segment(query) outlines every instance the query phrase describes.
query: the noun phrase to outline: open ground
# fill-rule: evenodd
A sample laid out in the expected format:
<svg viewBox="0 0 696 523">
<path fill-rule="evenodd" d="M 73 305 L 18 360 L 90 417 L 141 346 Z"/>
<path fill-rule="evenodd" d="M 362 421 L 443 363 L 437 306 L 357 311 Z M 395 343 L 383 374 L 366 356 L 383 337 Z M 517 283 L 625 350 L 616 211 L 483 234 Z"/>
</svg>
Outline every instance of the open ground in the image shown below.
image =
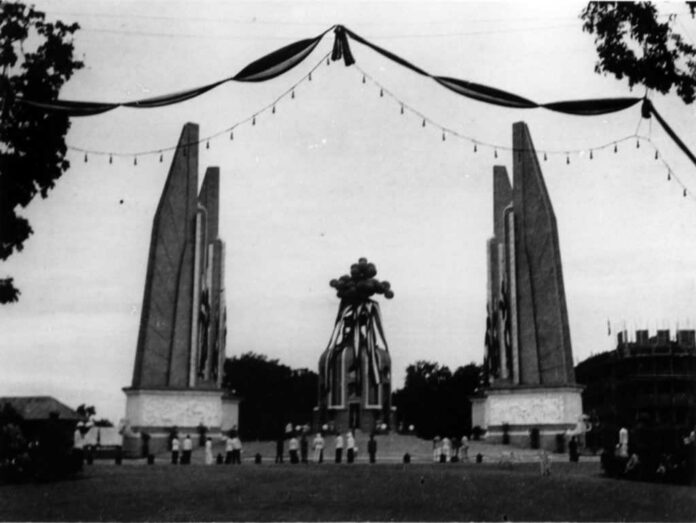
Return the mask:
<svg viewBox="0 0 696 523">
<path fill-rule="evenodd" d="M 498 461 L 489 454 L 481 465 L 474 462 L 438 464 L 421 459 L 407 466 L 394 461 L 369 465 L 362 460 L 356 464 L 274 464 L 267 454 L 260 466 L 246 459 L 241 466 L 201 465 L 197 458 L 191 466 L 167 465 L 166 456 L 159 456 L 154 466 L 145 465 L 142 460 L 126 462 L 120 467 L 104 461 L 87 467 L 78 478 L 62 482 L 0 486 L 0 520 L 7 521 L 115 521 L 222 521 L 226 520 L 261 521 L 282 520 L 301 521 L 394 520 L 454 521 L 488 520 L 600 521 L 692 521 L 696 512 L 696 490 L 692 487 L 613 480 L 602 476 L 596 459 L 569 464 L 563 456 L 555 454 L 551 477 L 542 477 L 529 452 L 508 463 Z"/>
</svg>

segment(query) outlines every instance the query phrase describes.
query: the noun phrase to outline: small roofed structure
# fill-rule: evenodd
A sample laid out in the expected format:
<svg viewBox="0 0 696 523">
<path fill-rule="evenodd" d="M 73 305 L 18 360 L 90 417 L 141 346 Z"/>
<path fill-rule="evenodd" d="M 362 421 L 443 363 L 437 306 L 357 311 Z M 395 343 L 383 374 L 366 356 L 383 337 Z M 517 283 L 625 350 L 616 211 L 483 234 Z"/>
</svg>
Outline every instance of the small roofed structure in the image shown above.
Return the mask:
<svg viewBox="0 0 696 523">
<path fill-rule="evenodd" d="M 5 404 L 9 404 L 12 409 L 25 421 L 30 421 L 47 420 L 56 417 L 61 420 L 72 421 L 77 422 L 84 421 L 84 417 L 79 414 L 74 410 L 54 398 L 50 396 L 28 396 L 24 397 L 0 397 L 0 408 L 3 408 Z"/>
<path fill-rule="evenodd" d="M 24 397 L 0 397 L 0 412 L 9 407 L 21 420 L 22 432 L 27 440 L 39 440 L 46 435 L 47 431 L 62 434 L 61 438 L 68 442 L 72 442 L 72 435 L 78 423 L 86 419 L 74 410 L 52 397 L 48 396 L 28 396 Z"/>
<path fill-rule="evenodd" d="M 9 477 L 24 479 L 32 477 L 40 479 L 56 479 L 79 471 L 82 467 L 81 455 L 74 451 L 74 434 L 78 425 L 87 419 L 74 410 L 50 396 L 27 396 L 25 397 L 0 397 L 0 425 L 10 429 L 13 444 L 9 450 L 9 462 L 5 463 Z"/>
</svg>

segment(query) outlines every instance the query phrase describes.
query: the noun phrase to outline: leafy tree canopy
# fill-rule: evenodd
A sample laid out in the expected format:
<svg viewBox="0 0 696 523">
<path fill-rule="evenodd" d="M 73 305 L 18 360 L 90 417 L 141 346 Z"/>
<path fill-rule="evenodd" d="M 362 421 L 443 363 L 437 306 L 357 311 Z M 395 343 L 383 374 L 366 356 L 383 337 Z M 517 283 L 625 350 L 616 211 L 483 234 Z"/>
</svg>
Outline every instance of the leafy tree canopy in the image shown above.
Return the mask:
<svg viewBox="0 0 696 523">
<path fill-rule="evenodd" d="M 425 438 L 431 438 L 435 435 L 457 437 L 471 433 L 471 408 L 468 397 L 474 394 L 481 383 L 482 367 L 472 363 L 456 369 L 454 373 L 447 367 L 435 362 L 420 360 L 407 367 L 404 387 L 394 392 L 394 404 L 397 408 L 398 422 L 405 428 L 413 425 L 417 434 Z"/>
<path fill-rule="evenodd" d="M 81 416 L 85 418 L 90 418 L 95 416 L 96 414 L 96 408 L 93 406 L 89 406 L 85 404 L 81 404 L 76 408 L 76 412 Z"/>
<path fill-rule="evenodd" d="M 676 15 L 670 15 L 665 18 L 660 17 L 656 7 L 651 2 L 590 2 L 582 12 L 583 30 L 594 35 L 598 56 L 595 68 L 596 73 L 612 74 L 618 79 L 628 78 L 629 86 L 642 85 L 665 95 L 673 89 L 687 105 L 694 101 L 696 90 L 696 48 L 685 41 L 681 35 L 673 30 Z M 696 2 L 687 2 L 693 16 L 696 9 Z"/>
<path fill-rule="evenodd" d="M 24 243 L 33 231 L 28 221 L 16 213 L 18 207 L 26 207 L 39 192 L 44 199 L 55 182 L 70 167 L 66 156 L 65 136 L 70 126 L 69 117 L 56 113 L 47 113 L 16 102 L 18 97 L 34 100 L 45 101 L 56 99 L 61 88 L 84 63 L 74 59 L 72 37 L 79 26 L 75 24 L 68 25 L 60 21 L 47 22 L 43 13 L 21 3 L 0 1 L 0 153 L 0 260 L 6 260 L 11 254 L 22 249 Z M 0 279 L 0 303 L 17 302 L 19 293 L 11 278 Z"/>
<path fill-rule="evenodd" d="M 240 435 L 246 439 L 272 439 L 278 436 L 289 421 L 294 425 L 311 423 L 313 407 L 317 405 L 318 377 L 316 373 L 307 369 L 292 369 L 276 360 L 270 360 L 264 355 L 248 352 L 225 361 L 223 387 L 241 398 L 239 415 Z"/>
</svg>

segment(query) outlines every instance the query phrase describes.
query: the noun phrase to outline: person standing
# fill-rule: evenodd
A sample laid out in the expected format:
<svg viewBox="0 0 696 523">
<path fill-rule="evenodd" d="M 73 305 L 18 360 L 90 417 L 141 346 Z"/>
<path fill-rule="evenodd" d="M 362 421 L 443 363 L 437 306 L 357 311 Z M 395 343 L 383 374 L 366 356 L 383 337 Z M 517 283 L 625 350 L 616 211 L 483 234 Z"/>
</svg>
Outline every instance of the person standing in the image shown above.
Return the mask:
<svg viewBox="0 0 696 523">
<path fill-rule="evenodd" d="M 277 440 L 276 443 L 276 451 L 275 462 L 276 464 L 280 463 L 281 464 L 283 463 L 284 445 L 284 436 L 280 435 Z"/>
<path fill-rule="evenodd" d="M 238 435 L 236 432 L 232 438 L 232 464 L 241 464 L 242 443 Z"/>
<path fill-rule="evenodd" d="M 231 435 L 227 434 L 229 435 L 225 438 L 225 461 L 224 459 L 225 464 L 231 464 L 232 462 L 233 448 L 232 439 Z"/>
<path fill-rule="evenodd" d="M 298 464 L 298 442 L 297 438 L 293 435 L 289 441 L 289 446 L 290 464 Z"/>
<path fill-rule="evenodd" d="M 629 438 L 629 434 L 628 430 L 623 426 L 619 431 L 619 436 L 618 453 L 619 457 L 624 458 L 628 458 L 629 456 L 628 452 Z"/>
<path fill-rule="evenodd" d="M 448 437 L 444 437 L 442 441 L 442 446 L 441 453 L 440 462 L 450 462 L 451 458 L 451 442 Z"/>
<path fill-rule="evenodd" d="M 205 442 L 205 464 L 207 465 L 211 465 L 214 463 L 214 459 L 212 449 L 212 441 L 211 437 L 207 437 L 206 441 Z"/>
<path fill-rule="evenodd" d="M 550 459 L 548 454 L 545 449 L 541 449 L 539 453 L 540 465 L 540 472 L 542 476 L 550 476 Z"/>
<path fill-rule="evenodd" d="M 433 444 L 433 460 L 434 462 L 438 462 L 440 461 L 441 451 L 441 446 L 440 439 L 439 435 L 434 437 Z"/>
<path fill-rule="evenodd" d="M 319 431 L 314 439 L 313 443 L 314 453 L 314 463 L 323 463 L 323 459 L 324 439 Z"/>
<path fill-rule="evenodd" d="M 451 461 L 456 462 L 460 461 L 460 455 L 461 439 L 455 435 L 452 439 L 452 456 Z"/>
<path fill-rule="evenodd" d="M 344 443 L 343 437 L 340 432 L 336 434 L 335 445 L 335 463 L 341 464 L 342 460 L 342 456 Z"/>
<path fill-rule="evenodd" d="M 466 435 L 461 436 L 460 449 L 460 459 L 463 461 L 468 461 L 468 455 L 469 443 L 468 439 Z"/>
<path fill-rule="evenodd" d="M 83 434 L 82 429 L 84 425 L 82 422 L 78 422 L 77 426 L 74 432 L 73 443 L 73 452 L 79 464 L 79 467 L 82 468 L 84 457 L 84 451 L 85 439 Z"/>
<path fill-rule="evenodd" d="M 187 434 L 183 442 L 183 451 L 181 463 L 188 465 L 191 463 L 191 456 L 193 444 L 189 434 Z"/>
<path fill-rule="evenodd" d="M 179 461 L 180 443 L 178 437 L 174 435 L 171 442 L 171 463 L 176 465 Z"/>
<path fill-rule="evenodd" d="M 377 443 L 375 439 L 374 434 L 371 434 L 368 442 L 368 446 L 369 462 L 373 465 L 376 461 Z"/>
<path fill-rule="evenodd" d="M 578 462 L 579 460 L 578 443 L 576 437 L 572 436 L 570 440 L 568 445 L 569 455 L 569 462 Z"/>
<path fill-rule="evenodd" d="M 309 445 L 307 437 L 305 432 L 303 432 L 300 439 L 300 445 L 301 459 L 302 463 L 307 464 L 308 462 L 308 455 Z"/>
<path fill-rule="evenodd" d="M 347 463 L 353 463 L 355 456 L 355 440 L 353 436 L 352 432 L 348 431 L 346 437 L 347 459 Z"/>
</svg>

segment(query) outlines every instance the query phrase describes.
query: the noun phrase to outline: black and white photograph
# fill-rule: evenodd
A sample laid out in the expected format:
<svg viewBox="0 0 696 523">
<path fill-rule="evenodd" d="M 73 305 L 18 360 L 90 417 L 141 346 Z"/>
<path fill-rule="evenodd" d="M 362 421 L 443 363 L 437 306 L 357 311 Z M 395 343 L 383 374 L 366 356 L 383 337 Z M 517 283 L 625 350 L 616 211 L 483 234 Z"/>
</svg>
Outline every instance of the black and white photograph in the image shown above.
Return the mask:
<svg viewBox="0 0 696 523">
<path fill-rule="evenodd" d="M 600 2 L 409 0 L 0 0 L 0 521 L 690 521 L 696 511 L 696 2 Z"/>
</svg>

